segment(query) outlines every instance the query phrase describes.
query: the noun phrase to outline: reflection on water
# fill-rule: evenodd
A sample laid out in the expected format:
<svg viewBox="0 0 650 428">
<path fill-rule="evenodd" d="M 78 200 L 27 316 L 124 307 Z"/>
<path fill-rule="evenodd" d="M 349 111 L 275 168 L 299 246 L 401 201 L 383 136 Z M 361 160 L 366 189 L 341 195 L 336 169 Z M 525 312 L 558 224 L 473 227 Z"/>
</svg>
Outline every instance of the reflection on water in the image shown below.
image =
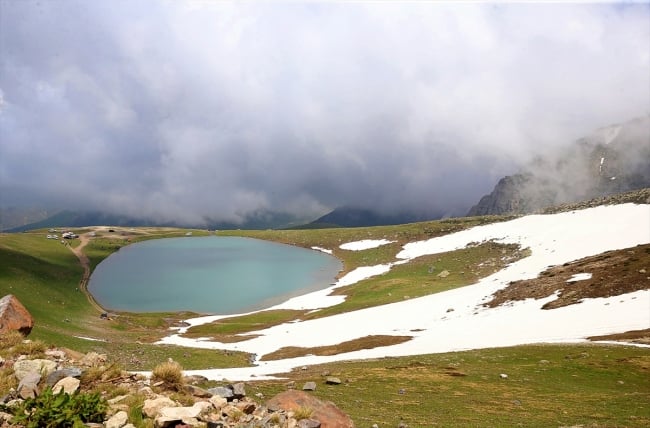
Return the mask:
<svg viewBox="0 0 650 428">
<path fill-rule="evenodd" d="M 316 251 L 286 245 L 246 238 L 213 236 L 209 237 L 179 238 L 155 240 L 134 244 L 119 250 L 97 266 L 90 279 L 89 289 L 98 302 L 107 309 L 140 312 L 187 310 L 202 313 L 229 314 L 262 308 L 282 301 L 290 296 L 326 287 L 333 281 L 342 264 L 332 256 Z"/>
</svg>

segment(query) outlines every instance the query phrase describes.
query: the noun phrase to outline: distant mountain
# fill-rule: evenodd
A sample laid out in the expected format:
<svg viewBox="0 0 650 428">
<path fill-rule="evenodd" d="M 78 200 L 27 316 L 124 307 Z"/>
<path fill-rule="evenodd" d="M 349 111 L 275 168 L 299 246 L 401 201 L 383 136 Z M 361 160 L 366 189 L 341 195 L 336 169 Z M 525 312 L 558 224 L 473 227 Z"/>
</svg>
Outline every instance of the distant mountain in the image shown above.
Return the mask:
<svg viewBox="0 0 650 428">
<path fill-rule="evenodd" d="M 470 209 L 468 216 L 515 213 L 516 214 L 531 213 L 550 206 L 586 200 L 642 188 L 650 186 L 650 115 L 621 124 L 609 126 L 598 130 L 591 135 L 579 140 L 565 150 L 540 157 L 516 174 L 502 178 L 491 193 L 482 197 L 478 203 Z"/>
<path fill-rule="evenodd" d="M 290 214 L 259 210 L 248 214 L 242 223 L 216 221 L 208 219 L 202 224 L 188 224 L 168 222 L 158 222 L 146 219 L 95 211 L 79 212 L 65 210 L 42 220 L 12 228 L 7 232 L 19 232 L 36 229 L 60 227 L 81 227 L 101 225 L 128 227 L 150 226 L 157 227 L 180 227 L 214 229 L 266 229 L 285 228 L 293 225 L 304 224 L 305 219 L 299 218 Z"/>
<path fill-rule="evenodd" d="M 364 208 L 346 206 L 334 209 L 333 211 L 300 228 L 316 228 L 339 227 L 365 227 L 385 225 L 401 224 L 435 219 L 440 218 L 440 215 L 432 214 L 428 215 L 409 212 L 403 212 L 392 214 L 385 214 L 375 210 Z"/>
<path fill-rule="evenodd" d="M 43 220 L 52 214 L 46 210 L 38 208 L 1 207 L 0 210 L 0 231 L 8 230 L 35 222 Z"/>
</svg>

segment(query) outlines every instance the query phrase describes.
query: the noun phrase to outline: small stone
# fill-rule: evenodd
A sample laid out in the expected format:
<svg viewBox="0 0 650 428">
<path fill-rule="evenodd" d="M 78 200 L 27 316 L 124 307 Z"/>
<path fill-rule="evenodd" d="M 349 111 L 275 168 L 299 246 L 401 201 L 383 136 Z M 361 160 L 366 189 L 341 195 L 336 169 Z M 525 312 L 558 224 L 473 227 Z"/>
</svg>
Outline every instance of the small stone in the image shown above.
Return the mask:
<svg viewBox="0 0 650 428">
<path fill-rule="evenodd" d="M 192 385 L 189 384 L 184 386 L 184 389 L 193 396 L 201 398 L 208 398 L 212 396 L 213 394 L 206 390 L 202 388 Z"/>
<path fill-rule="evenodd" d="M 234 397 L 237 398 L 241 398 L 246 396 L 245 385 L 245 384 L 240 382 L 230 386 L 233 392 Z"/>
<path fill-rule="evenodd" d="M 73 377 L 65 377 L 56 383 L 52 391 L 54 394 L 58 394 L 61 390 L 68 394 L 72 394 L 78 390 L 80 384 L 80 380 Z"/>
<path fill-rule="evenodd" d="M 504 373 L 502 373 L 499 375 L 501 379 L 508 379 L 508 375 Z"/>
<path fill-rule="evenodd" d="M 66 368 L 60 369 L 54 371 L 47 376 L 46 383 L 51 386 L 55 385 L 58 382 L 62 379 L 68 377 L 72 377 L 76 378 L 80 377 L 82 373 L 81 369 L 77 368 Z"/>
<path fill-rule="evenodd" d="M 107 421 L 105 423 L 105 428 L 122 428 L 128 421 L 128 416 L 126 412 L 124 411 L 119 411 L 114 415 Z"/>
<path fill-rule="evenodd" d="M 15 378 L 20 381 L 25 376 L 30 373 L 36 373 L 43 376 L 47 376 L 47 375 L 55 370 L 57 365 L 56 362 L 44 359 L 34 359 L 30 360 L 24 359 L 15 362 L 13 366 Z"/>
<path fill-rule="evenodd" d="M 107 399 L 108 404 L 112 404 L 110 405 L 116 404 L 125 399 L 129 396 L 127 395 L 120 395 L 108 400 Z"/>
<path fill-rule="evenodd" d="M 174 401 L 167 397 L 162 396 L 154 399 L 145 399 L 142 409 L 142 413 L 146 416 L 150 418 L 155 418 L 161 409 L 163 408 L 176 406 L 177 405 Z"/>
<path fill-rule="evenodd" d="M 339 378 L 335 377 L 327 377 L 326 380 L 326 384 L 333 385 L 338 385 L 342 383 L 342 382 Z"/>
<path fill-rule="evenodd" d="M 218 395 L 213 395 L 215 396 L 210 397 L 208 401 L 218 410 L 226 406 L 228 402 L 227 399 Z"/>
<path fill-rule="evenodd" d="M 213 388 L 209 388 L 207 391 L 217 396 L 222 397 L 226 399 L 230 399 L 234 398 L 233 390 L 229 388 L 225 387 L 215 387 Z"/>
<path fill-rule="evenodd" d="M 317 420 L 313 419 L 300 419 L 302 420 L 298 421 L 297 427 L 300 428 L 319 428 L 321 427 L 321 423 Z"/>
<path fill-rule="evenodd" d="M 316 383 L 312 381 L 309 381 L 305 383 L 302 389 L 305 391 L 312 391 L 316 390 Z"/>
<path fill-rule="evenodd" d="M 38 383 L 40 382 L 41 376 L 37 373 L 29 373 L 23 377 L 20 382 L 17 389 L 18 396 L 23 399 L 31 398 L 35 398 L 39 394 Z"/>
</svg>

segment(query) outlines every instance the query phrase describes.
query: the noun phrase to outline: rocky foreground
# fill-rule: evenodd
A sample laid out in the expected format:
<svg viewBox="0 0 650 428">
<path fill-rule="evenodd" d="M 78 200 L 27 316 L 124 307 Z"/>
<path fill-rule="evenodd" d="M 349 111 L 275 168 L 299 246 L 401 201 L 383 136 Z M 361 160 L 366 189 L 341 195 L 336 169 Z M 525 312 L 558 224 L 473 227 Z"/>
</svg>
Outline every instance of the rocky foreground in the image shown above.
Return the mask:
<svg viewBox="0 0 650 428">
<path fill-rule="evenodd" d="M 290 389 L 262 403 L 263 397 L 247 397 L 244 382 L 206 389 L 195 385 L 206 380 L 199 377 L 184 377 L 180 383 L 172 386 L 168 381 L 152 379 L 123 371 L 118 371 L 108 363 L 106 355 L 94 353 L 80 354 L 64 349 L 46 349 L 42 358 L 31 358 L 23 353 L 11 359 L 0 358 L 0 368 L 13 372 L 18 385 L 0 399 L 0 427 L 7 428 L 29 425 L 16 423 L 13 410 L 22 408 L 32 400 L 51 388 L 53 394 L 82 394 L 90 390 L 101 391 L 102 400 L 106 405 L 105 417 L 91 422 L 83 421 L 87 427 L 125 428 L 136 427 L 129 420 L 129 414 L 133 415 L 134 403 L 141 403 L 141 419 L 143 426 L 174 427 L 354 427 L 353 421 L 332 403 L 322 401 L 305 391 Z M 121 394 L 112 396 L 117 390 Z M 305 385 L 306 390 L 312 385 Z"/>
<path fill-rule="evenodd" d="M 0 352 L 0 395 L 0 415 L 0 428 L 29 427 L 85 427 L 126 428 L 138 426 L 163 428 L 172 427 L 216 427 L 341 428 L 355 427 L 353 421 L 332 403 L 322 401 L 307 392 L 316 388 L 315 382 L 309 382 L 300 390 L 295 390 L 293 384 L 288 384 L 288 390 L 266 401 L 261 395 L 254 399 L 247 396 L 244 382 L 209 388 L 202 388 L 209 380 L 200 376 L 184 377 L 180 366 L 172 361 L 165 362 L 154 368 L 151 378 L 121 370 L 110 362 L 106 355 L 93 352 L 82 354 L 68 349 L 48 348 L 41 342 L 25 340 L 23 334 L 27 334 L 33 325 L 33 318 L 13 295 L 0 298 Z M 332 384 L 337 379 L 326 379 Z"/>
</svg>

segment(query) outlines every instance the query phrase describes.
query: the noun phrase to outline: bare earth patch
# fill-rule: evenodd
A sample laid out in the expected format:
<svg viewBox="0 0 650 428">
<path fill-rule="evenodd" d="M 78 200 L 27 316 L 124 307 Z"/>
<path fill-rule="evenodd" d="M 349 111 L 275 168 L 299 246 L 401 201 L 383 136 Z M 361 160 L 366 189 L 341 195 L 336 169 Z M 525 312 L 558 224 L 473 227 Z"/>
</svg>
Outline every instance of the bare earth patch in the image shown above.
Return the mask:
<svg viewBox="0 0 650 428">
<path fill-rule="evenodd" d="M 596 336 L 588 337 L 587 340 L 598 341 L 616 341 L 633 343 L 644 344 L 650 345 L 650 327 L 649 329 L 628 331 L 623 333 L 600 336 Z"/>
<path fill-rule="evenodd" d="M 611 251 L 547 269 L 534 279 L 511 282 L 507 287 L 494 293 L 492 300 L 485 305 L 489 307 L 496 307 L 512 301 L 518 301 L 530 298 L 541 299 L 557 293 L 558 298 L 544 305 L 542 309 L 552 309 L 579 303 L 584 299 L 616 296 L 650 288 L 650 243 L 634 247 L 621 250 Z M 591 278 L 568 282 L 573 276 L 580 274 L 591 274 Z"/>
<path fill-rule="evenodd" d="M 328 356 L 360 350 L 367 349 L 372 349 L 377 347 L 394 345 L 402 343 L 412 339 L 411 335 L 409 336 L 372 335 L 333 345 L 309 348 L 303 347 L 286 347 L 265 355 L 259 360 L 263 361 L 276 360 L 298 357 L 309 355 Z"/>
</svg>

